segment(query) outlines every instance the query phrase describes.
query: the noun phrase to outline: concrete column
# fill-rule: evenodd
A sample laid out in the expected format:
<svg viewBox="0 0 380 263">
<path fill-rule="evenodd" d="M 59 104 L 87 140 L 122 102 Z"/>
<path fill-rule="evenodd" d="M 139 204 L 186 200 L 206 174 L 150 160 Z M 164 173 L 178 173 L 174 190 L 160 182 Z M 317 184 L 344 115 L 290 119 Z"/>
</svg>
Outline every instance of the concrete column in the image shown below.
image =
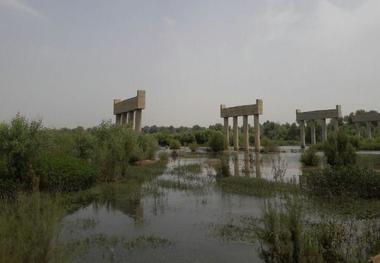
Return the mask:
<svg viewBox="0 0 380 263">
<path fill-rule="evenodd" d="M 356 124 L 355 122 L 356 135 L 360 137 L 361 137 L 360 125 L 361 124 L 357 122 Z"/>
<path fill-rule="evenodd" d="M 339 120 L 336 118 L 332 119 L 333 122 L 334 132 L 337 133 L 339 129 Z"/>
<path fill-rule="evenodd" d="M 327 130 L 326 123 L 326 119 L 322 119 L 321 121 L 322 131 L 322 141 L 326 141 L 327 139 Z"/>
<path fill-rule="evenodd" d="M 134 128 L 134 111 L 130 111 L 129 113 L 128 111 L 128 124 L 133 130 Z"/>
<path fill-rule="evenodd" d="M 127 122 L 127 115 L 128 117 L 127 113 L 122 113 L 121 116 L 121 124 L 125 125 Z"/>
<path fill-rule="evenodd" d="M 121 124 L 121 119 L 122 115 L 120 114 L 116 114 L 116 124 Z"/>
<path fill-rule="evenodd" d="M 305 148 L 306 145 L 305 140 L 305 121 L 299 121 L 300 131 L 300 142 L 301 148 Z"/>
<path fill-rule="evenodd" d="M 137 111 L 136 109 L 135 116 L 135 130 L 138 132 L 140 132 L 142 127 L 142 109 L 138 109 Z"/>
<path fill-rule="evenodd" d="M 259 115 L 254 115 L 254 124 L 255 140 L 255 150 L 256 152 L 260 152 L 261 147 L 260 136 L 260 128 Z"/>
<path fill-rule="evenodd" d="M 366 124 L 367 130 L 367 137 L 371 139 L 372 137 L 372 126 L 371 122 L 367 122 Z"/>
<path fill-rule="evenodd" d="M 228 149 L 229 147 L 229 121 L 228 117 L 225 117 L 224 120 L 224 141 L 225 149 Z"/>
<path fill-rule="evenodd" d="M 246 115 L 244 116 L 243 117 L 243 143 L 245 151 L 249 151 L 249 135 L 248 120 L 248 116 Z"/>
<path fill-rule="evenodd" d="M 316 144 L 316 132 L 315 121 L 310 121 L 311 135 L 311 143 L 312 145 Z"/>
<path fill-rule="evenodd" d="M 239 150 L 239 144 L 238 123 L 238 117 L 236 116 L 234 117 L 233 118 L 233 138 L 234 150 L 237 151 Z"/>
</svg>

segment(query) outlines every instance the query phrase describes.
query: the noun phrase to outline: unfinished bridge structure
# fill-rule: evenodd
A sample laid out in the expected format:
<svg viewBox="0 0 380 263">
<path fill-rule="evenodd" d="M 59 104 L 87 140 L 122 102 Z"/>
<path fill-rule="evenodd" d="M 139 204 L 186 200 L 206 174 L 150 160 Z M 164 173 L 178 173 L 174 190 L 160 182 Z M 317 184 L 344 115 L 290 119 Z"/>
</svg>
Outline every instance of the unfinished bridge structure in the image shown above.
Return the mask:
<svg viewBox="0 0 380 263">
<path fill-rule="evenodd" d="M 322 127 L 322 139 L 324 142 L 327 138 L 327 130 L 326 119 L 331 119 L 334 127 L 334 131 L 337 132 L 338 130 L 339 121 L 342 117 L 341 105 L 336 105 L 335 109 L 320 110 L 304 112 L 298 109 L 296 111 L 296 120 L 300 126 L 300 142 L 301 148 L 305 148 L 306 144 L 305 139 L 305 124 L 309 125 L 311 129 L 311 144 L 316 144 L 316 122 L 320 122 Z"/>
<path fill-rule="evenodd" d="M 220 105 L 220 114 L 224 121 L 224 132 L 225 148 L 228 149 L 229 145 L 229 118 L 233 118 L 233 140 L 234 150 L 237 151 L 239 150 L 239 137 L 238 118 L 243 116 L 243 146 L 244 150 L 249 151 L 249 132 L 248 117 L 253 115 L 254 117 L 255 151 L 260 153 L 260 126 L 259 115 L 263 115 L 263 102 L 261 99 L 257 99 L 255 104 L 249 105 L 245 105 L 233 107 L 227 107 L 224 105 Z"/>
<path fill-rule="evenodd" d="M 142 112 L 145 108 L 145 90 L 137 90 L 137 96 L 135 97 L 124 100 L 118 99 L 114 99 L 114 114 L 116 117 L 116 124 L 128 125 L 137 131 L 141 131 L 142 125 Z"/>
<path fill-rule="evenodd" d="M 357 114 L 352 117 L 352 122 L 355 123 L 357 135 L 361 136 L 361 134 L 360 130 L 361 124 L 365 124 L 366 126 L 366 137 L 371 138 L 373 134 L 372 133 L 373 123 L 377 123 L 378 134 L 380 134 L 380 113 L 373 111 L 369 112 Z"/>
</svg>

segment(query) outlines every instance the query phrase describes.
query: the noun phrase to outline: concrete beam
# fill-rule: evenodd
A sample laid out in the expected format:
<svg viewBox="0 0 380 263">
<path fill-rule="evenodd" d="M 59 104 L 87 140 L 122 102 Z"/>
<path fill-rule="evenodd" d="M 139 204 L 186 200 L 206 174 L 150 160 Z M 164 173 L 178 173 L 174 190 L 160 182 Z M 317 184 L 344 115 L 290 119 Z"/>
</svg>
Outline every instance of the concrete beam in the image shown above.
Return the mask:
<svg viewBox="0 0 380 263">
<path fill-rule="evenodd" d="M 296 118 L 297 122 L 301 121 L 318 120 L 326 119 L 331 118 L 342 118 L 342 116 L 341 105 L 336 105 L 336 109 L 319 110 L 315 111 L 301 112 L 301 110 L 296 110 Z"/>
<path fill-rule="evenodd" d="M 140 109 L 145 109 L 145 91 L 143 90 L 138 90 L 137 92 L 137 96 L 129 99 L 123 100 L 115 99 L 114 102 L 114 115 L 118 114 L 133 111 Z"/>
<path fill-rule="evenodd" d="M 248 116 L 255 115 L 259 115 L 263 114 L 263 101 L 257 98 L 256 103 L 256 104 L 239 106 L 233 107 L 226 108 L 225 105 L 221 105 L 221 116 L 222 118 L 229 117 Z"/>
<path fill-rule="evenodd" d="M 380 113 L 374 112 L 369 112 L 367 113 L 363 113 L 356 115 L 352 117 L 352 121 L 355 123 L 360 122 L 365 122 L 380 121 Z"/>
</svg>

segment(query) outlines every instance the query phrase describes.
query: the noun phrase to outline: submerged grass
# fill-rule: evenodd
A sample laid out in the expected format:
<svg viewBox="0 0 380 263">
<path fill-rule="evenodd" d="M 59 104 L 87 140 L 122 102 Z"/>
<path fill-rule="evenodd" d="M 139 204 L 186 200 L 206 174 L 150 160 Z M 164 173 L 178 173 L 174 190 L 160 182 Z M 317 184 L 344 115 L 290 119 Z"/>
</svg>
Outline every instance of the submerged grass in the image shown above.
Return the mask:
<svg viewBox="0 0 380 263">
<path fill-rule="evenodd" d="M 217 179 L 217 183 L 221 190 L 225 192 L 256 196 L 259 197 L 266 197 L 273 196 L 277 193 L 298 192 L 299 188 L 296 184 L 290 183 L 270 181 L 262 178 L 246 177 L 239 177 L 225 177 Z"/>
<path fill-rule="evenodd" d="M 200 163 L 196 163 L 192 164 L 180 165 L 172 169 L 172 174 L 181 175 L 193 175 L 200 174 L 202 171 L 202 167 Z"/>
</svg>

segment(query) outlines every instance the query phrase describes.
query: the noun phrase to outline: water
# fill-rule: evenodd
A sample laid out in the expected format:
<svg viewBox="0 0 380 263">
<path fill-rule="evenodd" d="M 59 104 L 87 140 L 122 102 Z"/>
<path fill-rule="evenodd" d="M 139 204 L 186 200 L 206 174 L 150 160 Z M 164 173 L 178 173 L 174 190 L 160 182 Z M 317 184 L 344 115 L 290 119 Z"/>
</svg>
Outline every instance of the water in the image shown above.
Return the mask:
<svg viewBox="0 0 380 263">
<path fill-rule="evenodd" d="M 261 262 L 255 244 L 244 242 L 231 242 L 223 239 L 215 233 L 215 226 L 227 224 L 246 216 L 260 217 L 263 202 L 262 198 L 226 193 L 216 186 L 215 172 L 210 166 L 209 161 L 214 157 L 204 154 L 194 157 L 180 158 L 169 162 L 167 172 L 150 182 L 142 185 L 135 197 L 125 196 L 121 188 L 116 189 L 108 202 L 98 203 L 92 203 L 87 206 L 64 218 L 64 225 L 61 238 L 63 242 L 69 243 L 78 240 L 86 240 L 84 248 L 75 254 L 74 261 L 81 262 Z M 286 165 L 285 180 L 297 180 L 302 171 L 299 161 L 301 153 L 292 148 L 282 148 L 283 152 L 275 154 L 247 155 L 243 153 L 236 154 L 229 156 L 232 176 L 254 176 L 273 180 L 273 162 L 281 158 Z M 203 171 L 197 175 L 179 175 L 172 172 L 173 168 L 196 163 L 200 163 Z M 374 168 L 380 168 L 380 153 L 368 155 L 363 153 L 359 158 L 362 165 Z M 161 182 L 174 182 L 183 188 L 166 186 Z M 159 240 L 155 243 L 146 241 L 149 236 Z M 129 243 L 137 240 L 141 240 L 130 248 Z"/>
</svg>

